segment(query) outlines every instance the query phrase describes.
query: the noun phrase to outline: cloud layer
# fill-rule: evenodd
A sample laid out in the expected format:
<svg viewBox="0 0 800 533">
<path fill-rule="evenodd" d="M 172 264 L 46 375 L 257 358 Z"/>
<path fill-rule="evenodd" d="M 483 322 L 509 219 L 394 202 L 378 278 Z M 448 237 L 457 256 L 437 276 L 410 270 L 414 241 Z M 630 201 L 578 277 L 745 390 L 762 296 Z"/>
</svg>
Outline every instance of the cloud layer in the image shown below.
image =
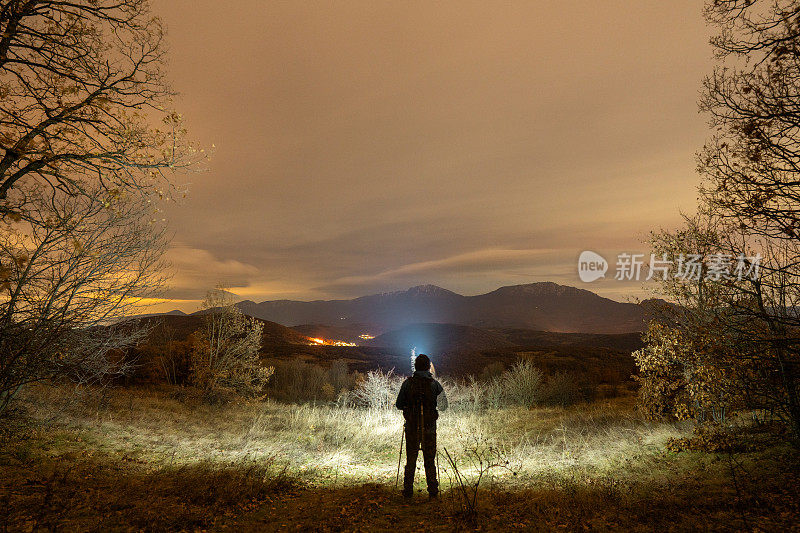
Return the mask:
<svg viewBox="0 0 800 533">
<path fill-rule="evenodd" d="M 550 1 L 503 4 L 480 2 L 292 2 L 173 0 L 156 4 L 169 27 L 172 80 L 182 94 L 177 103 L 197 140 L 217 147 L 209 172 L 187 177 L 192 183 L 189 201 L 168 211 L 179 245 L 169 253 L 177 269 L 172 297 L 190 299 L 222 280 L 250 299 L 348 297 L 422 283 L 437 283 L 469 295 L 507 284 L 547 280 L 579 285 L 574 263 L 581 250 L 629 251 L 644 249 L 640 241 L 650 228 L 677 223 L 679 209 L 692 210 L 695 195 L 694 152 L 702 144 L 707 130 L 695 104 L 702 75 L 710 69 L 708 37 L 697 2 Z M 619 299 L 637 287 L 600 284 L 598 288 Z"/>
</svg>

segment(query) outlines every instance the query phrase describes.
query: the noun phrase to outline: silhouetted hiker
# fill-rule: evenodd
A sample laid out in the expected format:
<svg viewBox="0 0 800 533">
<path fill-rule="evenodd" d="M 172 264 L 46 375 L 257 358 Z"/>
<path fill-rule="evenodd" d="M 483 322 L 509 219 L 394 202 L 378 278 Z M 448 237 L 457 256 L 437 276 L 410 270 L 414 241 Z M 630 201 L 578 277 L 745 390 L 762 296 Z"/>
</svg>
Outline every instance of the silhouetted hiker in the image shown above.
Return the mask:
<svg viewBox="0 0 800 533">
<path fill-rule="evenodd" d="M 438 482 L 435 462 L 436 452 L 436 421 L 438 417 L 438 409 L 445 411 L 447 407 L 447 399 L 441 384 L 434 379 L 430 371 L 431 367 L 430 359 L 424 354 L 419 354 L 414 361 L 415 373 L 403 382 L 396 401 L 396 407 L 402 410 L 405 420 L 406 451 L 407 459 L 404 472 L 403 494 L 406 498 L 413 496 L 413 485 L 418 451 L 422 449 L 428 492 L 431 499 L 438 496 Z"/>
</svg>

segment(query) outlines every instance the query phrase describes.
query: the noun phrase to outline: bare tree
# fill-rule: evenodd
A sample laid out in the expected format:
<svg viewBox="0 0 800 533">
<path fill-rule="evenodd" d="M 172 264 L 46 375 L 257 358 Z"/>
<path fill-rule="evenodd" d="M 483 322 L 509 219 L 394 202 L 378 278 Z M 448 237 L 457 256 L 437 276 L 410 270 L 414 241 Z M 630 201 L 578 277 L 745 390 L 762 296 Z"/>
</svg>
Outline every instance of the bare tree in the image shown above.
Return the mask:
<svg viewBox="0 0 800 533">
<path fill-rule="evenodd" d="M 150 0 L 0 0 L 0 411 L 24 383 L 66 375 L 83 381 L 123 370 L 107 356 L 113 348 L 125 348 L 144 335 L 130 324 L 109 326 L 161 286 L 166 235 L 156 220 L 159 200 L 174 197 L 177 189 L 168 179 L 173 170 L 193 166 L 204 156 L 186 141 L 180 115 L 169 110 L 172 93 L 163 73 L 165 50 L 162 22 L 150 12 Z"/>
<path fill-rule="evenodd" d="M 151 334 L 151 338 L 155 337 L 154 344 L 161 346 L 161 351 L 155 358 L 159 368 L 165 381 L 172 385 L 178 384 L 179 364 L 178 356 L 176 348 L 176 339 L 175 330 L 167 324 L 163 322 L 154 327 Z"/>
<path fill-rule="evenodd" d="M 36 187 L 19 187 L 14 194 L 24 197 L 25 209 L 15 222 L 3 222 L 0 228 L 0 255 L 17 259 L 2 269 L 3 298 L 0 302 L 0 412 L 6 407 L 20 387 L 28 383 L 67 376 L 82 381 L 91 381 L 106 375 L 124 371 L 124 361 L 110 357 L 110 351 L 127 348 L 141 340 L 146 333 L 131 323 L 114 323 L 117 317 L 132 313 L 141 301 L 164 284 L 162 254 L 167 242 L 163 226 L 153 223 L 149 206 L 137 199 L 109 193 L 96 185 L 93 190 L 86 188 L 81 196 L 62 194 L 53 197 Z"/>
<path fill-rule="evenodd" d="M 168 195 L 171 189 L 162 171 L 190 164 L 197 152 L 185 142 L 180 114 L 166 110 L 172 93 L 162 72 L 165 50 L 161 20 L 150 12 L 149 0 L 5 0 L 0 3 L 0 202 L 0 215 L 24 207 L 8 203 L 8 193 L 24 181 L 73 194 L 82 194 L 87 180 L 93 180 L 110 190 L 138 190 Z M 150 126 L 160 115 L 162 124 L 157 128 Z"/>
<path fill-rule="evenodd" d="M 203 328 L 195 334 L 196 345 L 192 358 L 191 376 L 194 383 L 208 391 L 216 389 L 227 389 L 246 394 L 258 393 L 275 370 L 271 367 L 265 367 L 261 364 L 259 353 L 262 341 L 262 324 L 257 320 L 242 313 L 234 304 L 234 298 L 221 286 L 208 293 L 203 305 Z"/>
</svg>

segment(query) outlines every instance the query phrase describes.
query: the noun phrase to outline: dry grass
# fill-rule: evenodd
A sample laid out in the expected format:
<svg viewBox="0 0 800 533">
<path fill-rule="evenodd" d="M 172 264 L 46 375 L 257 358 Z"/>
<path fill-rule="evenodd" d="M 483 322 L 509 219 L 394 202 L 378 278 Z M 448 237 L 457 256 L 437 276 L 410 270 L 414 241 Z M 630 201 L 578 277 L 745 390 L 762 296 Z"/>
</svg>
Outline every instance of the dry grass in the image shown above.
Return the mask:
<svg viewBox="0 0 800 533">
<path fill-rule="evenodd" d="M 0 482 L 0 497 L 6 521 L 23 528 L 61 526 L 71 529 L 93 529 L 97 516 L 103 517 L 104 529 L 193 529 L 219 526 L 223 523 L 287 519 L 271 515 L 272 501 L 313 508 L 321 524 L 334 518 L 320 515 L 331 505 L 363 487 L 402 519 L 421 510 L 406 509 L 393 495 L 402 416 L 394 410 L 342 408 L 330 405 L 286 405 L 267 400 L 209 405 L 176 388 L 84 390 L 76 396 L 72 389 L 53 387 L 29 389 L 21 404 L 24 414 L 12 419 L 19 427 L 6 426 L 0 456 L 5 481 Z M 560 517 L 572 516 L 570 524 L 609 519 L 598 505 L 614 510 L 616 523 L 633 527 L 653 506 L 687 511 L 697 490 L 709 503 L 731 512 L 725 502 L 732 498 L 726 471 L 718 456 L 697 453 L 672 453 L 665 450 L 668 439 L 688 435 L 689 428 L 673 424 L 646 422 L 636 414 L 631 398 L 565 407 L 444 412 L 439 421 L 439 444 L 456 457 L 466 457 L 470 449 L 493 447 L 512 468 L 495 470 L 485 481 L 484 512 L 514 523 L 529 523 L 525 509 L 558 526 Z M 458 510 L 447 497 L 449 473 L 442 461 L 444 501 L 436 516 L 458 517 Z M 470 477 L 470 464 L 458 468 Z M 298 512 L 294 519 L 302 523 L 307 517 Z M 351 511 L 368 521 L 361 509 Z M 331 501 L 313 503 L 322 495 Z"/>
<path fill-rule="evenodd" d="M 333 478 L 340 483 L 394 481 L 403 418 L 397 410 L 343 408 L 330 405 L 288 405 L 270 401 L 236 402 L 214 406 L 175 393 L 176 389 L 109 389 L 99 396 L 93 391 L 85 391 L 77 400 L 70 389 L 42 387 L 27 396 L 25 408 L 34 419 L 54 425 L 59 431 L 82 436 L 81 442 L 61 442 L 59 452 L 84 450 L 128 457 L 151 464 L 187 465 L 202 460 L 227 462 L 268 460 L 281 465 L 292 475 L 316 480 Z M 441 413 L 439 424 L 439 444 L 457 454 L 478 442 L 500 446 L 517 467 L 520 483 L 546 472 L 579 470 L 584 474 L 602 474 L 616 470 L 632 457 L 642 460 L 659 457 L 667 439 L 684 435 L 685 431 L 672 424 L 647 422 L 636 415 L 630 399 L 618 399 L 571 408 L 512 408 Z"/>
</svg>

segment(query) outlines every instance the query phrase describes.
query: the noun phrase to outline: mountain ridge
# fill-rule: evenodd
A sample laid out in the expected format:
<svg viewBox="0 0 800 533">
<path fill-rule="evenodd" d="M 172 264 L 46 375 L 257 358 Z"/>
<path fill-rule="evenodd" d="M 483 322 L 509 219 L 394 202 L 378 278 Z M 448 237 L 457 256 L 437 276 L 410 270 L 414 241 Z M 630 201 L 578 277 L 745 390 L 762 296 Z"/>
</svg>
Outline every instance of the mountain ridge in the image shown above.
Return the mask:
<svg viewBox="0 0 800 533">
<path fill-rule="evenodd" d="M 461 324 L 478 327 L 514 327 L 566 333 L 626 333 L 643 331 L 645 323 L 645 310 L 637 304 L 617 302 L 585 289 L 548 282 L 504 286 L 484 294 L 465 296 L 435 285 L 418 285 L 405 290 L 367 295 L 348 300 L 316 300 L 312 301 L 282 300 L 265 301 L 258 303 L 248 300 L 236 304 L 245 314 L 291 327 L 307 324 L 324 324 L 331 326 L 357 324 L 366 324 L 371 330 L 364 333 L 378 334 L 412 324 L 427 323 Z"/>
</svg>

